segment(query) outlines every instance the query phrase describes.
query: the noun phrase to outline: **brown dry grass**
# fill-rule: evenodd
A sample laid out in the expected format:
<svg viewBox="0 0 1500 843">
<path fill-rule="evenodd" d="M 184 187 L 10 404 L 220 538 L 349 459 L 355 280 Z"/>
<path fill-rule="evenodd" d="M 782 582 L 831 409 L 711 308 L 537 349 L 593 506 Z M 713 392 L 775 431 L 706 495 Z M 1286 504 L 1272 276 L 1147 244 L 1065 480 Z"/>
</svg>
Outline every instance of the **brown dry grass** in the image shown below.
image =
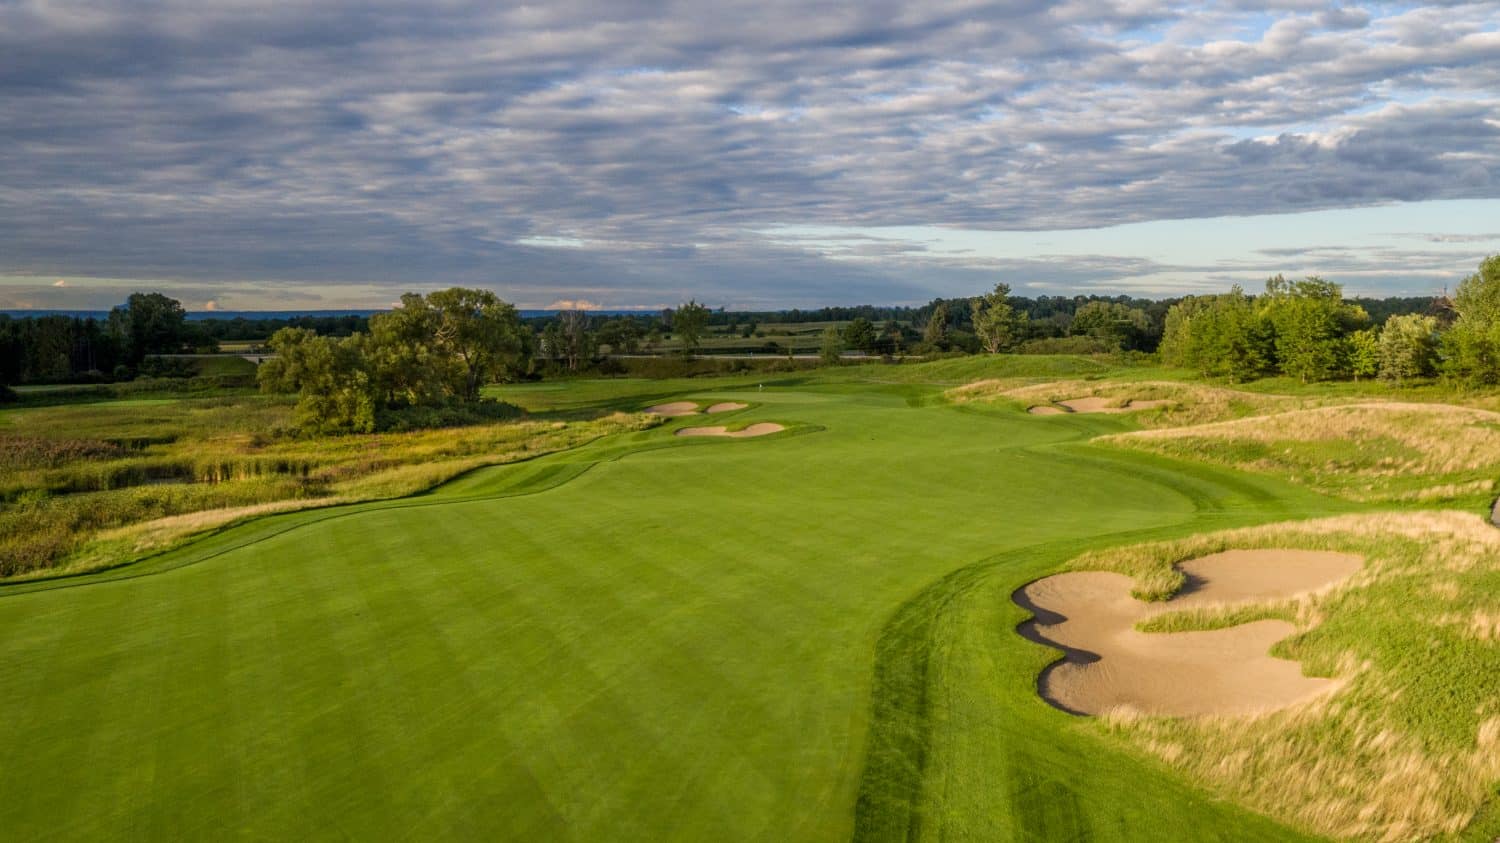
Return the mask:
<svg viewBox="0 0 1500 843">
<path fill-rule="evenodd" d="M 1166 401 L 1166 405 L 1133 412 L 1131 417 L 1147 429 L 1199 424 L 1322 404 L 1337 399 L 1270 395 L 1207 385 L 1167 381 L 1069 380 L 1038 383 L 1010 379 L 979 381 L 949 390 L 945 394 L 954 403 L 1008 401 L 1023 405 L 1049 404 L 1077 398 L 1102 398 L 1112 407 L 1122 407 L 1130 401 Z"/>
<path fill-rule="evenodd" d="M 1365 501 L 1392 500 L 1424 501 L 1454 499 L 1489 494 L 1500 476 L 1500 412 L 1434 403 L 1368 402 L 1299 410 L 1185 428 L 1144 431 L 1101 437 L 1100 442 L 1279 475 L 1326 492 Z"/>
<path fill-rule="evenodd" d="M 1286 617 L 1304 630 L 1272 652 L 1302 661 L 1310 674 L 1347 678 L 1346 688 L 1328 699 L 1274 713 L 1182 719 L 1150 717 L 1129 710 L 1113 710 L 1103 720 L 1113 732 L 1213 786 L 1224 795 L 1326 835 L 1382 840 L 1424 839 L 1462 831 L 1500 782 L 1500 698 L 1494 682 L 1500 653 L 1500 533 L 1477 516 L 1452 511 L 1358 515 L 1229 531 L 1175 541 L 1089 553 L 1072 561 L 1071 568 L 1116 571 L 1136 577 L 1141 595 L 1162 598 L 1181 584 L 1173 563 L 1232 547 L 1289 547 L 1362 553 L 1370 561 L 1344 588 L 1259 612 L 1256 616 Z M 1245 620 L 1244 613 L 1209 611 L 1178 618 L 1177 628 L 1214 627 Z"/>
</svg>

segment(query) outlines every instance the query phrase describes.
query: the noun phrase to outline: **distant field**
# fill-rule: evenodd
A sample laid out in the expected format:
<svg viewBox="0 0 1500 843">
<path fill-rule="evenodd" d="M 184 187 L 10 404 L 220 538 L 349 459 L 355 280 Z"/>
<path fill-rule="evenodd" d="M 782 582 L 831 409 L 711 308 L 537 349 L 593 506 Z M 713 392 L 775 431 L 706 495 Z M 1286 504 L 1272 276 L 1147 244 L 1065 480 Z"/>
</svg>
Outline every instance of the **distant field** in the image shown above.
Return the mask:
<svg viewBox="0 0 1500 843">
<path fill-rule="evenodd" d="M 755 323 L 755 328 L 749 337 L 744 336 L 744 326 L 711 326 L 701 338 L 699 348 L 702 353 L 722 353 L 727 352 L 765 354 L 785 354 L 788 350 L 800 354 L 815 354 L 821 349 L 823 331 L 830 327 L 840 330 L 849 324 L 848 320 L 798 323 Z M 680 337 L 672 333 L 662 341 L 659 351 L 669 351 L 681 349 Z M 776 348 L 772 351 L 766 346 L 773 342 Z M 909 328 L 908 323 L 900 323 Z"/>
<path fill-rule="evenodd" d="M 0 826 L 17 839 L 138 837 L 843 840 L 1300 840 L 1349 831 L 1374 838 L 1443 828 L 1472 841 L 1500 835 L 1493 797 L 1500 775 L 1482 756 L 1494 712 L 1483 681 L 1500 641 L 1494 559 L 1478 552 L 1464 571 L 1424 571 L 1428 542 L 1474 512 L 1414 516 L 1276 471 L 1243 472 L 1207 459 L 1091 441 L 1142 429 L 1134 414 L 1027 415 L 1030 401 L 1073 398 L 1077 385 L 1131 381 L 1141 374 L 1082 356 L 974 358 L 679 380 L 593 379 L 491 388 L 547 424 L 588 425 L 670 401 L 746 403 L 711 424 L 781 423 L 787 431 L 745 441 L 674 437 L 676 429 L 709 423 L 702 414 L 569 442 L 575 447 L 465 473 L 421 496 L 258 517 L 137 563 L 80 577 L 0 584 L 0 722 L 9 724 L 0 784 Z M 1037 696 L 1036 677 L 1059 654 L 1015 634 L 1028 613 L 1010 600 L 1017 587 L 1071 565 L 1109 567 L 1173 589 L 1170 562 L 1232 543 L 1346 544 L 1389 562 L 1317 605 L 1320 632 L 1289 644 L 1316 672 L 1339 673 L 1367 660 L 1347 701 L 1244 724 L 1070 716 Z M 191 424 L 183 443 L 251 406 L 64 407 L 76 421 L 135 418 L 141 429 Z M 1391 763 L 1401 789 L 1334 762 L 1343 738 L 1367 742 L 1339 763 Z M 0 409 L 0 436 L 58 427 L 58 418 Z M 1407 630 L 1391 607 L 1417 605 L 1442 631 Z M 1404 793 L 1444 768 L 1465 771 L 1428 797 Z M 1280 399 L 1246 399 L 1233 418 L 1283 411 Z M 1324 539 L 1280 523 L 1336 516 Z M 974 381 L 1004 382 L 962 400 L 951 390 Z M 1332 781 L 1346 803 L 1324 811 Z M 1484 531 L 1460 543 L 1486 548 Z"/>
<path fill-rule="evenodd" d="M 255 362 L 234 354 L 204 355 L 195 359 L 197 373 L 201 376 L 213 377 L 240 376 L 248 376 L 253 377 L 257 368 Z"/>
</svg>

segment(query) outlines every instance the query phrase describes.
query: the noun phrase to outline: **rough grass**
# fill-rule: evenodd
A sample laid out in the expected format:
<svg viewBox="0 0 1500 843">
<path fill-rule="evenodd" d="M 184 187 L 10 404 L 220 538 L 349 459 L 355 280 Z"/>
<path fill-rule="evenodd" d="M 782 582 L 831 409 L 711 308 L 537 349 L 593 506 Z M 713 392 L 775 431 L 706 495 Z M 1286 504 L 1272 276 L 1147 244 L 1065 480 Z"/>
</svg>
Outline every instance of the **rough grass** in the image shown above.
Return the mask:
<svg viewBox="0 0 1500 843">
<path fill-rule="evenodd" d="M 1477 516 L 1450 511 L 1360 515 L 1234 530 L 1178 540 L 1083 554 L 1069 563 L 1070 568 L 1120 571 L 1136 578 L 1140 597 L 1165 599 L 1181 585 L 1174 563 L 1227 549 L 1284 547 L 1354 552 L 1366 556 L 1366 567 L 1339 589 L 1257 610 L 1198 611 L 1165 616 L 1151 628 L 1161 631 L 1219 627 L 1263 617 L 1282 617 L 1299 625 L 1305 632 L 1279 644 L 1273 653 L 1301 661 L 1310 675 L 1347 677 L 1350 684 L 1325 701 L 1254 717 L 1158 718 L 1121 710 L 1105 718 L 1111 730 L 1241 802 L 1328 835 L 1386 840 L 1424 839 L 1461 832 L 1500 783 L 1500 699 L 1495 683 L 1500 646 L 1494 623 L 1500 616 L 1500 533 Z"/>
<path fill-rule="evenodd" d="M 818 376 L 828 380 L 862 380 L 880 383 L 902 383 L 944 386 L 954 386 L 982 379 L 1057 379 L 1090 375 L 1101 376 L 1117 370 L 1118 366 L 1110 358 L 1078 355 L 967 355 L 919 362 L 908 362 L 892 365 L 872 361 L 855 365 L 818 370 Z"/>
<path fill-rule="evenodd" d="M 288 403 L 255 395 L 198 400 L 60 406 L 7 411 L 0 435 L 0 578 L 80 572 L 160 549 L 186 536 L 263 512 L 401 496 L 420 491 L 478 466 L 509 462 L 575 446 L 601 435 L 655 424 L 648 418 L 621 414 L 593 420 L 510 422 L 433 430 L 310 439 L 277 432 L 291 422 Z"/>
<path fill-rule="evenodd" d="M 1103 437 L 1100 442 L 1277 475 L 1320 491 L 1362 501 L 1412 501 L 1465 500 L 1490 496 L 1500 475 L 1500 412 L 1441 404 L 1378 402 L 1305 409 L 1193 427 L 1136 432 Z"/>
<path fill-rule="evenodd" d="M 1050 380 L 1038 383 L 1030 379 L 1004 378 L 978 381 L 949 390 L 945 395 L 955 403 L 1010 402 L 1022 407 L 1087 397 L 1103 397 L 1113 406 L 1122 406 L 1131 401 L 1170 401 L 1167 405 L 1135 411 L 1130 416 L 1145 428 L 1176 427 L 1235 419 L 1319 404 L 1330 400 L 1322 397 L 1299 397 L 1260 393 L 1193 383 L 1156 380 L 1127 381 L 1115 380 Z"/>
</svg>

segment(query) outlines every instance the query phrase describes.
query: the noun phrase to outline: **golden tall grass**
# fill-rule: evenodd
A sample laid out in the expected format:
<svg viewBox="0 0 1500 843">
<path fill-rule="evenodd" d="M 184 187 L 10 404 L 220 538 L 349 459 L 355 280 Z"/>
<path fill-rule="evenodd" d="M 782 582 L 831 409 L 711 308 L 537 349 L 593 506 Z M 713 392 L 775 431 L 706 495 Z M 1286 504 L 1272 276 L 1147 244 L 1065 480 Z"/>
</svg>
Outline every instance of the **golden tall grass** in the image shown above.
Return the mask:
<svg viewBox="0 0 1500 843">
<path fill-rule="evenodd" d="M 167 547 L 191 535 L 261 514 L 413 494 L 474 468 L 519 460 L 576 446 L 600 436 L 657 424 L 656 418 L 618 413 L 587 421 L 505 421 L 448 428 L 376 434 L 310 438 L 275 432 L 290 420 L 290 404 L 256 395 L 112 406 L 104 413 L 93 407 L 65 406 L 10 412 L 0 451 L 14 458 L 0 465 L 0 577 L 23 578 L 90 570 Z"/>
<path fill-rule="evenodd" d="M 1173 563 L 1234 547 L 1342 550 L 1366 556 L 1366 567 L 1340 588 L 1264 611 L 1294 621 L 1303 631 L 1272 651 L 1301 661 L 1309 673 L 1346 678 L 1347 685 L 1331 697 L 1287 710 L 1260 715 L 1173 719 L 1120 710 L 1102 718 L 1109 730 L 1238 801 L 1323 834 L 1390 841 L 1429 838 L 1463 831 L 1500 781 L 1500 690 L 1495 679 L 1500 661 L 1500 532 L 1477 516 L 1452 511 L 1356 515 L 1222 532 L 1175 541 L 1089 553 L 1072 561 L 1071 568 L 1116 570 L 1136 577 L 1143 595 L 1163 597 L 1180 585 Z M 1197 613 L 1178 628 L 1243 621 L 1228 611 Z"/>
<path fill-rule="evenodd" d="M 1112 406 L 1121 407 L 1131 401 L 1167 401 L 1166 405 L 1135 412 L 1131 416 L 1144 427 L 1155 428 L 1201 424 L 1296 408 L 1321 405 L 1339 399 L 1272 395 L 1199 384 L 1170 381 L 1066 380 L 1037 383 L 1015 379 L 978 381 L 946 391 L 946 396 L 955 403 L 1009 401 L 1021 406 L 1044 405 L 1071 399 L 1094 397 L 1106 399 Z"/>
<path fill-rule="evenodd" d="M 1368 402 L 1290 411 L 1190 427 L 1143 431 L 1100 437 L 1100 442 L 1282 475 L 1300 483 L 1357 500 L 1442 500 L 1489 493 L 1500 476 L 1500 413 L 1475 408 L 1433 403 Z"/>
</svg>

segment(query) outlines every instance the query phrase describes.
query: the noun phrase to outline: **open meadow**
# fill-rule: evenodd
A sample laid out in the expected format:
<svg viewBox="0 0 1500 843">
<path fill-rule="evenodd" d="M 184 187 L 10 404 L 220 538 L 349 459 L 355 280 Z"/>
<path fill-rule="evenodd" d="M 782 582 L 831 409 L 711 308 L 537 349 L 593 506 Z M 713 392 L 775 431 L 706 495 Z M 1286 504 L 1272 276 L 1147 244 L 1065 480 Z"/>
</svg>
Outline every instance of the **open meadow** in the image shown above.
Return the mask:
<svg viewBox="0 0 1500 843">
<path fill-rule="evenodd" d="M 1344 390 L 1230 390 L 1090 358 L 1001 356 L 675 380 L 577 379 L 487 388 L 526 417 L 446 430 L 305 440 L 255 437 L 290 411 L 274 398 L 179 398 L 0 408 L 0 436 L 16 444 L 4 478 L 6 541 L 18 546 L 42 524 L 88 524 L 54 528 L 71 568 L 18 570 L 0 584 L 1 835 L 10 839 L 1015 840 L 1493 839 L 1500 834 L 1500 533 L 1485 520 L 1500 477 L 1500 428 L 1489 409 L 1408 402 Z M 1141 664 L 1172 666 L 1156 645 L 1256 626 L 1272 634 L 1250 654 L 1309 690 L 1259 710 L 1169 716 L 1137 702 L 1085 717 L 1062 710 L 1043 679 L 1069 651 L 1058 620 L 1022 589 L 1079 572 L 1118 585 Z M 1339 554 L 1339 571 L 1281 588 L 1192 568 L 1187 561 L 1235 550 Z M 175 511 L 139 502 L 170 488 L 183 500 Z M 1081 686 L 1131 700 L 1132 687 Z M 760 435 L 677 435 L 699 428 Z M 642 411 L 681 403 L 681 416 Z"/>
</svg>

